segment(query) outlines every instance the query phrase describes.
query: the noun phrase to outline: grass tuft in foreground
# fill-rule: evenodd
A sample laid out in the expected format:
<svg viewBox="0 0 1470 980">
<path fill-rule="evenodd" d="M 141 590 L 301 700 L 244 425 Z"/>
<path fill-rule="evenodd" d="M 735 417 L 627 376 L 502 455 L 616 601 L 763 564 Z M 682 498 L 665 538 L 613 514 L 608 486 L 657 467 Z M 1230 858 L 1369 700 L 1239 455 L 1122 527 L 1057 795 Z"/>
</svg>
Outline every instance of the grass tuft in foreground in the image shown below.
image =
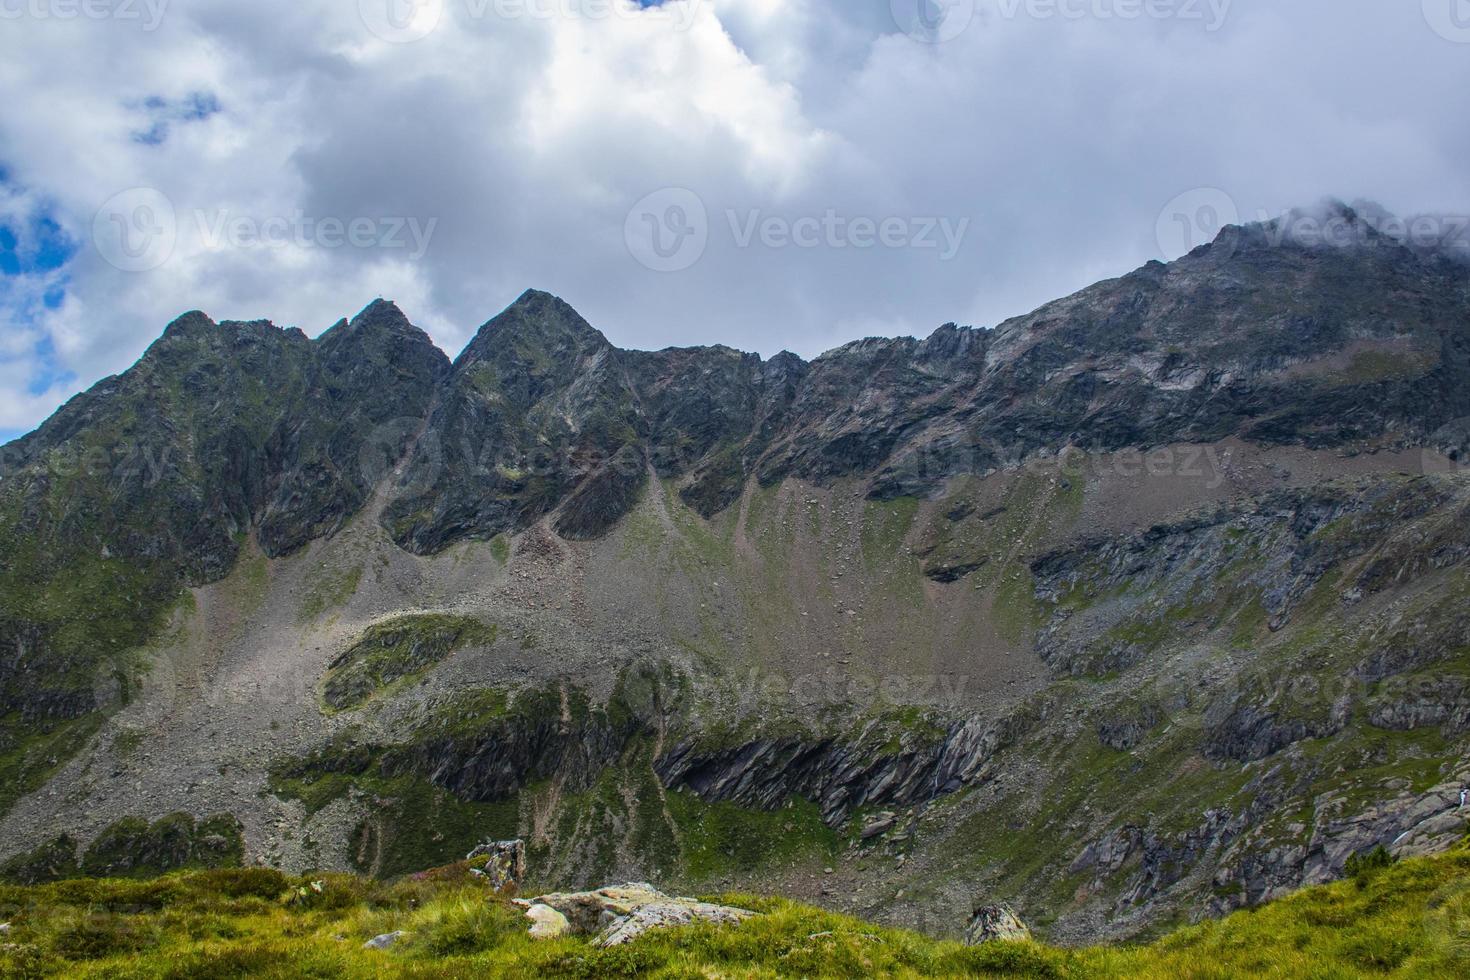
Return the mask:
<svg viewBox="0 0 1470 980">
<path fill-rule="evenodd" d="M 1061 950 L 1034 943 L 993 943 L 976 949 L 881 927 L 780 899 L 728 894 L 716 899 L 765 913 L 739 927 L 698 926 L 652 934 L 625 946 L 600 951 L 581 939 L 532 942 L 519 908 L 484 891 L 463 863 L 387 884 L 342 874 L 293 879 L 263 868 L 180 873 L 150 881 L 92 880 L 0 889 L 0 920 L 11 924 L 0 947 L 0 977 L 214 978 L 219 977 L 628 977 L 693 978 L 848 977 L 1234 978 L 1241 977 L 1462 977 L 1470 974 L 1470 846 L 1444 855 L 1360 868 L 1355 879 L 1308 890 L 1258 909 L 1181 930 L 1147 946 Z M 363 949 L 365 939 L 398 930 L 408 934 L 389 951 Z"/>
</svg>

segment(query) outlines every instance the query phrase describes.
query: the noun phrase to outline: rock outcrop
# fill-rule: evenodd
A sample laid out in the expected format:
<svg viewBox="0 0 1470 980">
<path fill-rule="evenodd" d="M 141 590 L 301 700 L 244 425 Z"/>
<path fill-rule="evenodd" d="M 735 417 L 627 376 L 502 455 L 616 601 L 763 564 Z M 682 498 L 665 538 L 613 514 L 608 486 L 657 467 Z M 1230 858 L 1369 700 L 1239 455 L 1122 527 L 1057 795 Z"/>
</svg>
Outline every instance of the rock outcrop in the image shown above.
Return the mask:
<svg viewBox="0 0 1470 980">
<path fill-rule="evenodd" d="M 569 934 L 571 930 L 570 924 L 566 916 L 559 911 L 545 904 L 532 904 L 526 910 L 526 916 L 533 922 L 527 933 L 534 939 L 553 939 Z"/>
<path fill-rule="evenodd" d="M 466 860 L 473 862 L 483 859 L 474 870 L 477 874 L 483 876 L 492 889 L 503 892 L 518 890 L 526 874 L 526 846 L 523 840 L 518 840 L 485 843 L 475 848 L 466 856 Z"/>
<path fill-rule="evenodd" d="M 862 731 L 847 739 L 763 739 L 726 748 L 708 748 L 693 740 L 679 743 L 655 761 L 655 769 L 665 786 L 691 791 L 704 800 L 729 802 L 772 811 L 793 795 L 816 801 L 829 826 L 840 826 L 854 810 L 869 806 L 910 806 L 955 791 L 977 779 L 1007 736 L 1007 726 L 977 718 L 954 723 L 941 738 L 906 737 L 896 746 L 876 744 Z"/>
<path fill-rule="evenodd" d="M 526 902 L 527 916 L 535 922 L 530 933 L 538 938 L 566 934 L 594 936 L 594 944 L 603 947 L 622 945 L 651 930 L 705 922 L 734 925 L 757 914 L 748 910 L 666 895 L 647 883 L 630 883 L 584 892 L 547 894 Z"/>
<path fill-rule="evenodd" d="M 986 904 L 978 907 L 973 912 L 965 933 L 966 942 L 970 945 L 978 945 L 995 941 L 1023 941 L 1031 939 L 1031 933 L 1014 911 L 1003 905 Z"/>
</svg>

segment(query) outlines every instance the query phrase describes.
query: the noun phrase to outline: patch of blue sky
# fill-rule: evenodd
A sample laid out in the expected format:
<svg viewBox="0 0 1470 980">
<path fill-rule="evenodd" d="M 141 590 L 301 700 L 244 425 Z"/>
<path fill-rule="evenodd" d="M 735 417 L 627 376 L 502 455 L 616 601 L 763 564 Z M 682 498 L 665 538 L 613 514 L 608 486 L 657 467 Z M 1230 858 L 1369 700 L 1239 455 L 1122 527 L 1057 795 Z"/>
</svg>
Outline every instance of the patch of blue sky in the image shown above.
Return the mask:
<svg viewBox="0 0 1470 980">
<path fill-rule="evenodd" d="M 40 327 L 46 315 L 63 305 L 69 281 L 67 269 L 79 245 L 67 234 L 47 207 L 27 198 L 5 167 L 0 166 L 0 335 L 0 360 L 23 363 L 27 376 L 24 388 L 32 397 L 75 382 L 75 375 L 60 362 L 52 340 Z M 7 442 L 21 434 L 18 430 L 0 428 L 0 443 Z"/>
<path fill-rule="evenodd" d="M 132 132 L 131 137 L 134 142 L 152 146 L 160 145 L 166 142 L 174 124 L 203 121 L 222 111 L 222 105 L 214 92 L 191 92 L 180 99 L 171 100 L 159 95 L 148 96 L 130 106 L 145 116 L 147 124 Z"/>
</svg>

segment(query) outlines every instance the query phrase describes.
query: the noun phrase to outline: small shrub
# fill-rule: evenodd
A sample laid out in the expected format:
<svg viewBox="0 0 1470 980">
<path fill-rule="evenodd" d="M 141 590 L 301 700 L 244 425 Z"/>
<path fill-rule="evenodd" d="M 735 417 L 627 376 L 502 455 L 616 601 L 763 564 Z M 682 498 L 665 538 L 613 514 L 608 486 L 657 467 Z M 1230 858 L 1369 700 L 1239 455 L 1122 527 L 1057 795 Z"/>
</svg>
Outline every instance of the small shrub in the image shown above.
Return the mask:
<svg viewBox="0 0 1470 980">
<path fill-rule="evenodd" d="M 251 898 L 275 900 L 285 893 L 291 881 L 281 872 L 271 868 L 252 867 L 220 869 L 203 872 L 196 879 L 198 888 L 206 893 L 216 894 L 230 899 Z"/>
<path fill-rule="evenodd" d="M 62 966 L 54 957 L 50 956 L 38 945 L 31 943 L 8 943 L 0 959 L 0 980 L 31 980 L 31 978 L 50 976 L 60 972 Z"/>
<path fill-rule="evenodd" d="M 967 975 L 991 973 L 1009 976 L 1045 978 L 1057 978 L 1063 975 L 1056 953 L 1030 942 L 1009 942 L 999 941 L 987 943 L 955 952 L 941 961 L 941 969 Z"/>
<path fill-rule="evenodd" d="M 628 978 L 644 976 L 664 966 L 668 960 L 668 953 L 651 944 L 631 943 L 604 949 L 588 948 L 584 951 L 555 953 L 536 965 L 541 976 L 560 978 L 567 980 L 601 980 L 605 978 Z"/>
<path fill-rule="evenodd" d="M 78 879 L 56 883 L 47 889 L 46 896 L 58 904 L 85 907 L 116 913 L 137 913 L 160 910 L 187 898 L 187 886 L 177 876 L 144 881 L 109 879 L 98 880 Z"/>
<path fill-rule="evenodd" d="M 325 874 L 317 877 L 308 876 L 289 883 L 283 901 L 288 907 L 318 911 L 344 909 L 369 901 L 378 895 L 376 883 L 365 879 L 343 874 Z"/>
<path fill-rule="evenodd" d="M 486 895 L 472 893 L 436 902 L 421 910 L 407 928 L 415 936 L 415 945 L 435 957 L 471 955 L 493 949 L 502 944 L 508 936 L 525 932 L 526 924 L 518 910 L 508 909 L 499 903 L 486 900 Z"/>
<path fill-rule="evenodd" d="M 1391 866 L 1397 861 L 1385 848 L 1380 845 L 1370 850 L 1352 855 L 1346 861 L 1345 874 L 1353 879 L 1360 885 L 1365 884 L 1375 872 Z"/>
<path fill-rule="evenodd" d="M 100 959 L 119 954 L 138 952 L 156 943 L 156 933 L 151 924 L 140 921 L 137 917 L 95 913 L 88 913 L 76 917 L 53 931 L 50 938 L 52 952 L 59 957 L 76 960 Z"/>
<path fill-rule="evenodd" d="M 75 877 L 80 873 L 77 856 L 79 843 L 68 835 L 61 835 L 41 845 L 32 851 L 13 858 L 0 865 L 0 880 L 23 885 L 43 884 Z"/>
</svg>

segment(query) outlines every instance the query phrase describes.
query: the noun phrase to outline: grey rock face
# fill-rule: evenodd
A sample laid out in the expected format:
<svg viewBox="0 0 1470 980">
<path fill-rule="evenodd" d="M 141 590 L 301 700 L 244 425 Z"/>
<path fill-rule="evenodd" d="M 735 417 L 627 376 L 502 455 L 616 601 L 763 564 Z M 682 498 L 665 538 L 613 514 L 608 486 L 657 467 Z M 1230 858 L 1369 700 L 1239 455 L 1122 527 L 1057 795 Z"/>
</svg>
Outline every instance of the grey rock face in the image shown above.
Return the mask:
<svg viewBox="0 0 1470 980">
<path fill-rule="evenodd" d="M 526 910 L 526 915 L 533 923 L 528 932 L 533 939 L 552 939 L 568 934 L 570 930 L 570 925 L 566 917 L 560 912 L 544 904 L 531 904 Z"/>
<path fill-rule="evenodd" d="M 1470 783 L 1470 770 L 1464 770 L 1453 780 L 1436 786 L 1421 794 L 1405 793 L 1363 809 L 1344 805 L 1348 802 L 1329 794 L 1317 802 L 1323 816 L 1308 839 L 1296 846 L 1276 847 L 1264 852 L 1242 848 L 1240 853 L 1227 853 L 1215 875 L 1215 886 L 1238 885 L 1238 900 L 1217 902 L 1217 912 L 1280 897 L 1304 885 L 1320 884 L 1341 878 L 1349 858 L 1382 847 L 1398 858 L 1435 853 L 1462 839 L 1470 822 L 1470 809 L 1461 809 L 1458 792 Z"/>
<path fill-rule="evenodd" d="M 479 870 L 485 877 L 490 887 L 498 891 L 517 889 L 526 876 L 526 845 L 522 839 L 509 841 L 491 842 L 478 846 L 466 856 L 466 860 L 473 862 L 480 858 L 486 858 Z"/>
<path fill-rule="evenodd" d="M 7 593 L 27 600 L 0 613 L 0 698 L 33 722 L 50 726 L 86 715 L 99 706 L 92 675 L 107 658 L 143 641 L 182 585 L 212 582 L 229 572 L 246 537 L 253 532 L 266 555 L 280 556 L 337 529 L 360 508 L 381 471 L 370 465 L 376 454 L 402 453 L 405 441 L 394 420 L 422 420 L 449 362 L 393 305 L 379 301 L 314 341 L 264 322 L 217 324 L 197 311 L 176 319 L 133 368 L 74 398 L 38 430 L 0 449 L 0 509 L 7 532 L 0 536 L 0 578 Z M 18 612 L 52 605 L 86 569 L 94 576 L 87 600 L 102 614 L 80 634 L 66 619 Z M 384 426 L 396 433 L 384 444 Z"/>
<path fill-rule="evenodd" d="M 1372 248 L 1312 248 L 1272 242 L 1269 228 L 1228 228 L 1217 242 L 1169 266 L 1154 263 L 986 331 L 945 325 L 927 339 L 859 340 L 806 363 L 787 353 L 766 361 L 725 348 L 639 352 L 617 350 L 563 301 L 533 290 L 484 326 L 453 365 L 391 303 L 376 302 L 316 340 L 263 322 L 215 324 L 197 311 L 178 318 L 136 367 L 74 399 L 36 432 L 0 449 L 0 506 L 26 534 L 0 549 L 31 589 L 88 555 L 109 554 L 122 573 L 139 572 L 118 605 L 140 635 L 182 582 L 210 582 L 230 570 L 243 535 L 253 531 L 266 555 L 283 555 L 339 528 L 364 505 L 370 485 L 407 457 L 382 521 L 399 544 L 420 554 L 526 527 L 547 515 L 566 538 L 596 538 L 636 503 L 649 472 L 682 480 L 681 497 L 708 516 L 730 506 L 749 480 L 860 478 L 873 499 L 929 494 L 952 475 L 982 474 L 1067 445 L 1094 450 L 1238 437 L 1260 444 L 1352 447 L 1372 441 L 1425 445 L 1470 412 L 1470 307 L 1463 268 L 1376 239 Z M 97 707 L 82 685 L 47 680 L 90 671 L 103 637 L 65 649 L 54 623 L 7 613 L 0 620 L 0 648 L 20 655 L 3 659 L 0 693 L 28 719 L 71 720 Z M 979 566 L 955 560 L 930 569 L 937 582 L 954 582 Z"/>
<path fill-rule="evenodd" d="M 1005 726 L 974 719 L 954 724 L 942 741 L 912 743 L 895 752 L 878 752 L 859 737 L 851 741 L 784 739 L 763 739 L 723 749 L 704 749 L 694 740 L 677 744 L 655 762 L 655 770 L 666 787 L 689 790 L 705 800 L 733 802 L 757 809 L 774 810 L 793 794 L 815 801 L 829 826 L 840 826 L 856 808 L 879 805 L 908 806 L 957 790 L 976 779 L 1006 736 Z"/>
<path fill-rule="evenodd" d="M 595 935 L 594 946 L 607 947 L 624 944 L 650 930 L 691 924 L 702 921 L 728 925 L 736 924 L 756 914 L 747 910 L 666 895 L 647 883 L 631 883 L 585 892 L 548 894 L 532 899 L 527 914 L 540 926 L 548 917 L 543 914 L 531 916 L 540 907 L 550 908 L 564 917 L 571 934 Z"/>
<path fill-rule="evenodd" d="M 1282 628 L 1329 568 L 1381 548 L 1384 533 L 1430 513 L 1436 515 L 1418 532 L 1435 535 L 1429 542 L 1404 539 L 1402 561 L 1388 555 L 1366 565 L 1341 587 L 1344 595 L 1368 596 L 1439 569 L 1459 566 L 1470 557 L 1470 538 L 1461 519 L 1470 514 L 1470 500 L 1444 481 L 1421 479 L 1403 482 L 1380 481 L 1278 492 L 1126 536 L 1084 541 L 1068 549 L 1039 556 L 1030 564 L 1040 598 L 1055 602 L 1068 595 L 1100 599 L 1078 616 L 1062 609 L 1044 626 L 1038 641 L 1039 653 L 1057 670 L 1078 676 L 1131 667 L 1147 655 L 1149 643 L 1191 624 L 1158 622 L 1158 635 L 1120 636 L 1109 629 L 1137 612 L 1129 603 L 1109 596 L 1126 586 L 1156 594 L 1160 613 L 1198 597 L 1217 598 L 1229 565 L 1245 554 L 1257 555 L 1258 570 L 1251 577 L 1252 598 L 1257 599 L 1275 629 Z M 1273 733 L 1270 722 L 1246 711 L 1221 720 L 1220 753 L 1237 759 L 1258 758 L 1304 733 Z"/>
<path fill-rule="evenodd" d="M 1012 910 L 1002 905 L 982 905 L 973 912 L 966 930 L 966 942 L 970 945 L 980 945 L 987 942 L 1000 941 L 1023 941 L 1031 938 L 1030 931 Z"/>
</svg>

